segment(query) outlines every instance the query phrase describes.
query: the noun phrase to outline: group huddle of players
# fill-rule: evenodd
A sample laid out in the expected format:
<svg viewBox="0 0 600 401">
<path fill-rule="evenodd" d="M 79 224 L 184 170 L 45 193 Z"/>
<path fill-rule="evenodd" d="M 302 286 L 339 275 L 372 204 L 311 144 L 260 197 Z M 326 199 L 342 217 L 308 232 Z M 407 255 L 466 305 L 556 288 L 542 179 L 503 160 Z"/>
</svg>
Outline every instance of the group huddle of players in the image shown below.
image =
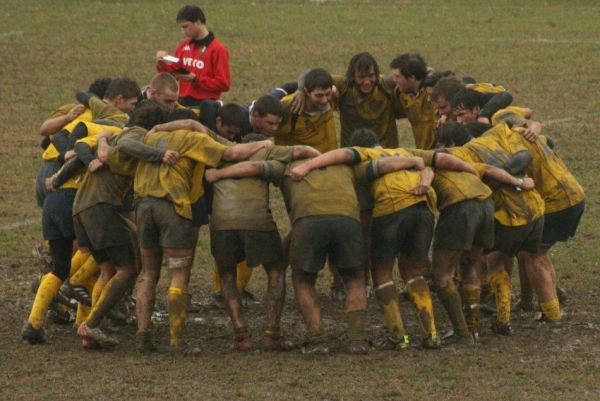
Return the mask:
<svg viewBox="0 0 600 401">
<path fill-rule="evenodd" d="M 135 292 L 136 344 L 141 353 L 156 351 L 151 320 L 162 266 L 169 270 L 168 307 L 171 350 L 189 353 L 183 334 L 189 306 L 188 286 L 200 226 L 209 224 L 210 244 L 223 301 L 233 326 L 234 349 L 249 352 L 254 346 L 242 309 L 242 295 L 252 267 L 262 265 L 267 274 L 263 347 L 268 350 L 287 350 L 291 346 L 279 329 L 286 291 L 285 274 L 290 265 L 295 299 L 307 329 L 303 352 L 328 354 L 330 345 L 322 324 L 315 286 L 318 272 L 327 264 L 337 286 L 344 289 L 350 353 L 366 353 L 371 348 L 365 328 L 369 285 L 382 310 L 388 332 L 378 348 L 402 350 L 411 344 L 401 316 L 399 290 L 392 276 L 395 264 L 417 311 L 424 348 L 440 348 L 428 276 L 454 328 L 450 341 L 473 344 L 479 341 L 478 312 L 483 289 L 490 286 L 495 298 L 496 317 L 491 330 L 499 335 L 511 335 L 511 272 L 514 257 L 518 259 L 521 284 L 519 307 L 531 311 L 535 293 L 541 312 L 540 324 L 560 325 L 561 315 L 555 271 L 547 252 L 557 242 L 573 237 L 584 209 L 584 191 L 554 150 L 554 144 L 532 118 L 532 109 L 512 106 L 512 96 L 502 87 L 431 70 L 418 54 L 402 54 L 390 62 L 391 76 L 382 75 L 375 59 L 367 52 L 352 56 L 345 76 L 332 75 L 321 67 L 304 71 L 297 82 L 291 82 L 245 106 L 205 99 L 188 108 L 179 104 L 178 72 L 159 72 L 143 90 L 129 78 L 95 80 L 88 92 L 77 92 L 77 103 L 63 106 L 41 125 L 43 160 L 37 182 L 38 203 L 43 209 L 43 232 L 52 260 L 51 271 L 42 276 L 22 337 L 32 344 L 44 342 L 43 323 L 47 310 L 61 289 L 78 297 L 77 331 L 84 348 L 116 346 L 119 340 L 102 330 L 102 322 L 127 292 Z M 283 240 L 271 213 L 269 196 L 271 183 L 281 189 L 291 228 Z M 399 148 L 396 120 L 405 118 L 411 124 L 415 149 Z M 335 113 L 341 125 L 338 135 Z"/>
</svg>

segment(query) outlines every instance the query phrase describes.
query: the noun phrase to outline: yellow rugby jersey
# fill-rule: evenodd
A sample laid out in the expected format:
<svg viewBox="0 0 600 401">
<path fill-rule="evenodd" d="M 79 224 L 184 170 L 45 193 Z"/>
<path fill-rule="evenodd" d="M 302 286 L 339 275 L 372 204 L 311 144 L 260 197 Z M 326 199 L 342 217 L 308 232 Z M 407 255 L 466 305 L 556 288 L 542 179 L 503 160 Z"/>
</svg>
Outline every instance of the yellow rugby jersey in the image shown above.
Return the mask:
<svg viewBox="0 0 600 401">
<path fill-rule="evenodd" d="M 80 122 L 85 121 L 92 121 L 92 112 L 90 109 L 86 108 L 84 112 L 75 119 L 69 123 L 65 125 L 62 129 L 71 132 L 74 127 Z M 59 152 L 51 142 L 50 145 L 46 148 L 42 154 L 42 160 L 55 160 L 59 157 Z M 51 118 L 62 116 L 67 114 L 70 110 L 78 105 L 73 103 L 62 106 L 51 114 Z M 50 138 L 51 140 L 53 135 L 51 135 Z"/>
<path fill-rule="evenodd" d="M 384 78 L 380 77 L 378 83 L 371 94 L 363 96 L 357 87 L 348 87 L 345 77 L 341 76 L 333 76 L 334 84 L 338 90 L 336 105 L 339 111 L 341 130 L 341 147 L 350 146 L 350 140 L 353 133 L 356 129 L 367 128 L 373 130 L 377 135 L 379 143 L 383 148 L 397 148 L 399 144 L 392 97 L 393 85 L 387 84 Z"/>
<path fill-rule="evenodd" d="M 277 185 L 281 187 L 289 217 L 292 224 L 300 218 L 308 216 L 325 215 L 346 216 L 360 222 L 358 201 L 355 190 L 355 177 L 352 167 L 345 165 L 333 165 L 313 170 L 300 181 L 293 180 L 290 175 L 291 169 L 307 160 L 300 160 L 289 163 L 285 169 L 274 169 L 272 173 Z"/>
<path fill-rule="evenodd" d="M 113 134 L 113 136 L 119 136 L 123 132 L 123 128 L 114 126 L 97 124 L 92 122 L 83 122 L 87 128 L 88 136 L 84 138 L 77 140 L 78 143 L 81 142 L 85 143 L 93 149 L 97 148 L 98 137 L 102 132 L 107 131 L 111 131 Z"/>
<path fill-rule="evenodd" d="M 435 194 L 432 188 L 426 195 L 414 195 L 410 191 L 420 184 L 421 174 L 419 171 L 407 170 L 400 170 L 398 171 L 386 174 L 374 180 L 371 185 L 371 192 L 374 202 L 373 217 L 377 217 L 387 215 L 406 208 L 421 202 L 426 202 L 432 212 L 435 208 Z M 394 156 L 411 157 L 415 155 L 403 148 L 389 149 L 384 149 L 380 147 L 371 148 L 355 147 L 351 147 L 360 157 L 362 161 L 372 161 L 387 157 Z M 431 165 L 432 162 L 433 152 L 431 152 L 431 157 L 425 159 L 426 165 Z M 357 171 L 360 176 L 364 170 L 359 168 Z"/>
<path fill-rule="evenodd" d="M 138 159 L 120 151 L 119 146 L 119 141 L 125 138 L 136 140 L 142 142 L 143 138 L 146 134 L 147 130 L 138 126 L 132 126 L 134 127 L 129 127 L 123 130 L 122 134 L 110 144 L 114 149 L 109 153 L 108 161 L 108 165 L 112 173 L 130 177 L 134 177 L 138 163 Z"/>
<path fill-rule="evenodd" d="M 433 181 L 431 185 L 436 194 L 437 200 L 437 209 L 440 211 L 449 206 L 463 201 L 473 199 L 484 200 L 488 198 L 492 195 L 491 189 L 478 178 L 474 175 L 466 172 L 440 169 L 436 169 Z M 425 161 L 432 157 L 434 151 L 412 150 L 411 148 L 410 152 L 417 156 L 422 157 Z M 480 163 L 469 163 L 476 169 L 482 177 L 487 165 Z"/>
<path fill-rule="evenodd" d="M 499 93 L 506 92 L 506 90 L 503 86 L 497 85 L 490 83 L 473 83 L 471 84 L 466 84 L 465 87 L 473 90 L 480 93 Z"/>
<path fill-rule="evenodd" d="M 521 118 L 525 119 L 525 109 L 521 107 L 515 106 L 510 106 L 499 110 L 493 114 L 490 121 L 493 126 L 498 125 L 501 121 L 502 117 L 506 117 L 508 115 L 514 114 Z"/>
<path fill-rule="evenodd" d="M 139 160 L 134 180 L 134 190 L 137 197 L 147 197 L 166 198 L 173 202 L 177 214 L 188 219 L 192 219 L 190 193 L 194 176 L 194 168 L 199 164 L 215 167 L 218 165 L 227 146 L 220 144 L 205 134 L 198 132 L 183 130 L 168 132 L 157 132 L 145 135 L 143 140 L 145 144 L 167 150 L 174 150 L 180 153 L 180 158 L 173 167 L 162 163 L 150 163 Z"/>
<path fill-rule="evenodd" d="M 543 216 L 544 212 L 544 201 L 536 190 L 520 191 L 511 186 L 506 185 L 502 185 L 493 191 L 492 195 L 495 205 L 495 219 L 501 224 L 507 226 L 520 226 L 525 225 Z M 497 141 L 487 133 L 482 136 L 473 140 L 461 147 L 452 148 L 446 149 L 449 153 L 471 163 L 484 163 L 499 166 L 506 162 L 514 152 L 509 153 L 510 149 L 502 148 L 499 144 L 503 142 L 502 140 Z M 476 142 L 485 136 L 491 137 L 478 142 Z M 483 146 L 481 142 L 492 146 L 488 147 Z M 505 126 L 504 123 L 499 126 Z M 497 163 L 501 160 L 501 164 Z"/>
<path fill-rule="evenodd" d="M 303 112 L 300 116 L 294 116 L 289 109 L 294 95 L 287 95 L 281 101 L 286 111 L 280 127 L 274 137 L 275 144 L 284 146 L 303 145 L 311 146 L 323 153 L 337 148 L 338 146 L 333 107 L 325 113 L 318 115 L 310 115 Z"/>
<path fill-rule="evenodd" d="M 403 93 L 396 87 L 394 94 L 395 113 L 397 118 L 407 118 L 411 125 L 415 142 L 415 147 L 419 149 L 433 149 L 435 145 L 436 133 L 436 107 L 430 100 L 426 91 L 422 90 L 416 95 Z"/>
<path fill-rule="evenodd" d="M 129 120 L 128 114 L 122 111 L 116 107 L 105 102 L 96 96 L 92 96 L 89 101 L 89 108 L 91 109 L 93 120 L 99 120 L 101 119 L 110 120 L 124 124 L 126 124 Z"/>
<path fill-rule="evenodd" d="M 540 193 L 545 203 L 546 213 L 554 213 L 568 208 L 582 202 L 585 198 L 585 193 L 582 187 L 566 166 L 563 160 L 548 146 L 546 137 L 540 136 L 536 142 L 531 142 L 524 138 L 521 133 L 523 128 L 517 127 L 512 130 L 511 134 L 517 140 L 521 141 L 534 158 L 526 171 L 528 175 L 535 181 L 536 190 Z"/>
</svg>

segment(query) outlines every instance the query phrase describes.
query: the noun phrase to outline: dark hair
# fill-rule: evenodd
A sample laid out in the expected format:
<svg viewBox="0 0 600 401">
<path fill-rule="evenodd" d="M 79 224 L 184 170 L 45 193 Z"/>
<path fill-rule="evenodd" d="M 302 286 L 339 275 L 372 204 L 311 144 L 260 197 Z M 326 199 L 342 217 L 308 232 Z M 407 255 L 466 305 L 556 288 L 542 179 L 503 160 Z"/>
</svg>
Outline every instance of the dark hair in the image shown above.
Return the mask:
<svg viewBox="0 0 600 401">
<path fill-rule="evenodd" d="M 107 90 L 112 81 L 112 78 L 106 77 L 101 77 L 103 78 L 98 78 L 93 81 L 89 86 L 88 91 L 96 96 L 101 99 L 104 98 Z"/>
<path fill-rule="evenodd" d="M 250 133 L 248 134 L 243 136 L 241 140 L 242 143 L 247 143 L 256 142 L 268 139 L 265 135 L 258 133 Z"/>
<path fill-rule="evenodd" d="M 475 138 L 479 137 L 487 131 L 493 127 L 489 124 L 484 123 L 477 121 L 473 121 L 475 122 L 470 122 L 466 124 L 464 124 L 464 126 L 466 130 L 469 134 L 470 135 Z"/>
<path fill-rule="evenodd" d="M 241 106 L 235 103 L 227 103 L 218 108 L 216 115 L 221 118 L 222 123 L 226 125 L 231 126 L 237 127 L 241 129 L 244 124 L 246 117 L 244 110 Z"/>
<path fill-rule="evenodd" d="M 106 90 L 104 98 L 111 100 L 116 98 L 120 94 L 125 99 L 137 98 L 141 95 L 141 91 L 139 86 L 136 81 L 132 80 L 128 78 L 115 78 L 110 84 Z"/>
<path fill-rule="evenodd" d="M 453 76 L 449 76 L 440 79 L 433 87 L 429 97 L 434 101 L 441 97 L 442 97 L 448 101 L 451 102 L 455 94 L 466 87 L 457 77 Z"/>
<path fill-rule="evenodd" d="M 409 78 L 412 76 L 414 76 L 416 80 L 422 81 L 426 78 L 428 73 L 427 66 L 426 62 L 424 60 L 419 54 L 405 53 L 392 60 L 390 64 L 390 69 L 399 69 L 401 73 L 405 78 Z"/>
<path fill-rule="evenodd" d="M 333 87 L 333 80 L 329 72 L 322 68 L 314 68 L 307 73 L 305 77 L 304 87 L 309 93 L 318 88 L 327 89 Z"/>
<path fill-rule="evenodd" d="M 372 67 L 374 68 L 374 72 L 377 78 L 379 77 L 380 73 L 378 65 L 375 59 L 370 53 L 366 52 L 362 52 L 357 54 L 352 57 L 349 63 L 346 73 L 346 80 L 349 86 L 353 86 L 355 83 L 355 73 L 357 72 L 360 74 L 367 74 Z"/>
<path fill-rule="evenodd" d="M 178 108 L 169 112 L 166 118 L 166 122 L 170 122 L 180 120 L 190 119 L 194 120 L 198 120 L 196 113 L 195 114 L 192 110 L 185 108 Z"/>
<path fill-rule="evenodd" d="M 269 95 L 264 95 L 255 101 L 252 108 L 252 113 L 256 112 L 261 118 L 266 116 L 268 114 L 277 115 L 275 116 L 284 117 L 285 111 L 281 103 L 278 99 L 273 96 Z"/>
<path fill-rule="evenodd" d="M 161 104 L 154 100 L 142 100 L 137 106 L 131 114 L 129 119 L 128 126 L 139 126 L 149 130 L 158 124 L 164 123 L 166 120 L 167 112 L 163 109 Z"/>
<path fill-rule="evenodd" d="M 436 135 L 436 141 L 444 146 L 461 146 L 473 139 L 465 127 L 465 125 L 461 124 L 454 120 L 449 120 L 438 128 Z"/>
<path fill-rule="evenodd" d="M 452 104 L 452 109 L 467 109 L 471 110 L 477 106 L 480 106 L 480 97 L 479 93 L 471 89 L 464 88 L 459 91 L 450 99 Z"/>
<path fill-rule="evenodd" d="M 203 24 L 206 24 L 206 18 L 201 8 L 197 6 L 191 5 L 186 5 L 179 10 L 177 14 L 176 21 L 178 23 L 184 21 L 196 22 L 199 21 Z"/>
<path fill-rule="evenodd" d="M 362 128 L 354 131 L 350 139 L 350 145 L 355 146 L 368 148 L 372 148 L 378 146 L 379 144 L 378 138 L 375 132 L 370 129 Z"/>
<path fill-rule="evenodd" d="M 422 87 L 433 87 L 443 78 L 454 76 L 454 74 L 451 70 L 447 70 L 445 71 L 436 71 L 429 73 L 429 75 L 423 80 Z"/>
</svg>

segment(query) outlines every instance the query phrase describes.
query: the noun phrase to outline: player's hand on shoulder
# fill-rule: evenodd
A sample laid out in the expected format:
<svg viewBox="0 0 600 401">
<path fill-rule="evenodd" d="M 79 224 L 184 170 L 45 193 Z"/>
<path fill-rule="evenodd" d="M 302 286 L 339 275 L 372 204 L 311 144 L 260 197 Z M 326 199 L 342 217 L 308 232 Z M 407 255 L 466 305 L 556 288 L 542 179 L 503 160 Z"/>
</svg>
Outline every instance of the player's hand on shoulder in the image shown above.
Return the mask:
<svg viewBox="0 0 600 401">
<path fill-rule="evenodd" d="M 99 170 L 103 165 L 103 164 L 100 160 L 96 159 L 93 159 L 88 165 L 88 171 L 91 173 L 93 173 Z"/>
<path fill-rule="evenodd" d="M 67 114 L 67 118 L 70 122 L 74 120 L 82 114 L 85 110 L 85 106 L 80 104 L 71 109 Z"/>
<path fill-rule="evenodd" d="M 292 114 L 301 114 L 304 108 L 305 104 L 305 94 L 303 90 L 299 90 L 295 92 L 291 103 L 290 110 Z"/>
<path fill-rule="evenodd" d="M 180 156 L 179 152 L 172 150 L 166 150 L 163 156 L 162 162 L 169 165 L 173 165 L 176 163 Z"/>
<path fill-rule="evenodd" d="M 205 170 L 205 180 L 209 183 L 213 183 L 217 181 L 217 169 L 211 168 Z"/>
</svg>

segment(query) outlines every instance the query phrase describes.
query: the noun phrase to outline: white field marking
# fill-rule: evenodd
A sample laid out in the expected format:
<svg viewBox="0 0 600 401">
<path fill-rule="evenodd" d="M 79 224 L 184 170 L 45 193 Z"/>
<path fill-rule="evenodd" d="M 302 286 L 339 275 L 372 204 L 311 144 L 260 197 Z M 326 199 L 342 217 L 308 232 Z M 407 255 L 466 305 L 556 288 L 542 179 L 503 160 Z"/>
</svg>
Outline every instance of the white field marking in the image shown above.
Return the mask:
<svg viewBox="0 0 600 401">
<path fill-rule="evenodd" d="M 565 123 L 580 122 L 584 119 L 588 117 L 597 116 L 597 113 L 584 113 L 586 114 L 579 115 L 575 117 L 568 117 L 556 119 L 551 119 L 540 121 L 541 124 L 545 126 L 560 124 Z"/>
<path fill-rule="evenodd" d="M 530 43 L 553 44 L 587 44 L 600 45 L 600 40 L 596 40 L 592 39 L 591 40 L 573 39 L 561 39 L 539 38 L 510 38 L 507 37 L 503 38 L 482 38 L 478 39 L 479 41 L 502 42 L 513 42 Z"/>
<path fill-rule="evenodd" d="M 40 220 L 39 218 L 35 219 L 31 218 L 30 219 L 26 219 L 22 221 L 9 224 L 0 227 L 0 231 L 10 230 L 13 229 L 28 226 L 39 222 Z"/>
<path fill-rule="evenodd" d="M 19 36 L 24 34 L 26 32 L 22 31 L 11 31 L 7 32 L 1 32 L 0 34 L 0 38 L 8 37 L 13 36 Z"/>
</svg>

